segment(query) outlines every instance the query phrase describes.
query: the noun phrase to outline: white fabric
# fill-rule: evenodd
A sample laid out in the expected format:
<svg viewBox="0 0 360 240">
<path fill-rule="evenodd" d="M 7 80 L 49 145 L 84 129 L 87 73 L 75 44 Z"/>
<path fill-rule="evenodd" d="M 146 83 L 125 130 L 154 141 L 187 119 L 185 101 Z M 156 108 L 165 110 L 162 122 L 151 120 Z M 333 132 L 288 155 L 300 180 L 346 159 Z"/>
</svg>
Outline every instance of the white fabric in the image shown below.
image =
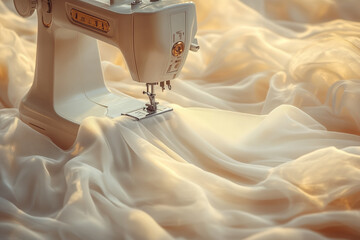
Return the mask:
<svg viewBox="0 0 360 240">
<path fill-rule="evenodd" d="M 23 19 L 15 15 L 11 0 L 0 1 L 0 142 L 0 239 L 260 239 L 360 239 L 360 108 L 360 23 L 360 5 L 357 0 L 246 0 L 242 1 L 232 0 L 197 0 L 200 52 L 190 53 L 180 79 L 173 81 L 173 90 L 157 94 L 161 102 L 167 102 L 174 108 L 173 112 L 139 122 L 123 117 L 112 119 L 89 118 L 82 123 L 76 142 L 70 150 L 64 151 L 55 146 L 48 138 L 35 131 L 19 120 L 17 107 L 22 97 L 30 87 L 33 77 L 36 45 L 36 17 Z M 103 69 L 107 84 L 113 89 L 142 99 L 143 85 L 132 81 L 119 51 L 100 42 Z"/>
</svg>

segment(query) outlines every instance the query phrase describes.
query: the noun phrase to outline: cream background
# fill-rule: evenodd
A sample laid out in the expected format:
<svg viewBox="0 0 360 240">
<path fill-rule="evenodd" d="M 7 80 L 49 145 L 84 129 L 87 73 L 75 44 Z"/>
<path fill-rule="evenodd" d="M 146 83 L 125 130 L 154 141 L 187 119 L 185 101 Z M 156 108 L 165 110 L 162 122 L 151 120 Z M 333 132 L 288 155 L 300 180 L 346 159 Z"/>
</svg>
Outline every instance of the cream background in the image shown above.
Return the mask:
<svg viewBox="0 0 360 240">
<path fill-rule="evenodd" d="M 360 239 L 360 108 L 360 4 L 355 0 L 242 0 L 197 0 L 200 52 L 190 53 L 180 79 L 173 81 L 173 90 L 158 94 L 162 102 L 167 102 L 175 108 L 172 113 L 138 122 L 122 117 L 115 119 L 103 119 L 89 118 L 82 123 L 76 142 L 71 150 L 65 151 L 58 148 L 47 138 L 33 130 L 19 120 L 17 106 L 32 83 L 36 45 L 36 18 L 22 19 L 13 12 L 12 1 L 2 0 L 0 6 L 0 239 L 336 239 Z M 113 89 L 142 99 L 144 86 L 132 81 L 119 51 L 100 42 L 102 62 L 106 83 Z"/>
</svg>

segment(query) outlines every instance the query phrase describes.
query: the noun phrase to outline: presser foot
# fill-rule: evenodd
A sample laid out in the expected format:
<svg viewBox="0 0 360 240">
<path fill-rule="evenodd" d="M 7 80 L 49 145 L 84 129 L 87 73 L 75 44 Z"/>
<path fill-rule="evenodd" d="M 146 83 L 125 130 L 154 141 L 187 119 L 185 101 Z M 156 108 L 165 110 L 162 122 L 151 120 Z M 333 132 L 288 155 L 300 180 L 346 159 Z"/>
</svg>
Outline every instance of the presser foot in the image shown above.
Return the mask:
<svg viewBox="0 0 360 240">
<path fill-rule="evenodd" d="M 126 115 L 134 118 L 138 120 L 140 120 L 148 117 L 157 115 L 163 113 L 173 110 L 172 108 L 159 105 L 157 104 L 159 104 L 155 99 L 156 95 L 154 92 L 154 86 L 158 84 L 159 83 L 147 83 L 146 86 L 147 87 L 147 91 L 142 91 L 144 92 L 142 93 L 147 95 L 149 99 L 149 103 L 146 104 L 144 108 L 136 110 L 132 112 L 125 114 Z"/>
</svg>

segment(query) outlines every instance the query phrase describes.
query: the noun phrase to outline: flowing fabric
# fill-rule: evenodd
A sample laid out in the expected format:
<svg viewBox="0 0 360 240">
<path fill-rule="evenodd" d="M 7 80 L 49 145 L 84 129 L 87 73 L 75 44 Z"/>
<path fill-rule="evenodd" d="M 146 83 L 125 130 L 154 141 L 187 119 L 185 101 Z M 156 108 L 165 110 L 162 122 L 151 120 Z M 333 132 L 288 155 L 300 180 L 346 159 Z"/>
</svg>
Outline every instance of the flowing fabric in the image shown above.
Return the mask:
<svg viewBox="0 0 360 240">
<path fill-rule="evenodd" d="M 261 239 L 360 239 L 360 22 L 360 5 L 357 0 L 316 0 L 312 1 L 288 0 L 196 0 L 198 19 L 198 38 L 201 49 L 198 53 L 190 53 L 179 79 L 173 81 L 173 90 L 158 94 L 159 101 L 173 107 L 175 111 L 140 121 L 125 117 L 113 118 L 87 118 L 82 122 L 75 144 L 67 151 L 60 149 L 47 138 L 19 120 L 18 105 L 32 83 L 35 67 L 37 20 L 35 15 L 25 20 L 16 14 L 11 0 L 2 0 L 0 6 L 0 239 Z M 119 49 L 99 42 L 103 70 L 107 85 L 115 92 L 120 92 L 146 100 L 142 93 L 144 85 L 132 81 Z"/>
</svg>

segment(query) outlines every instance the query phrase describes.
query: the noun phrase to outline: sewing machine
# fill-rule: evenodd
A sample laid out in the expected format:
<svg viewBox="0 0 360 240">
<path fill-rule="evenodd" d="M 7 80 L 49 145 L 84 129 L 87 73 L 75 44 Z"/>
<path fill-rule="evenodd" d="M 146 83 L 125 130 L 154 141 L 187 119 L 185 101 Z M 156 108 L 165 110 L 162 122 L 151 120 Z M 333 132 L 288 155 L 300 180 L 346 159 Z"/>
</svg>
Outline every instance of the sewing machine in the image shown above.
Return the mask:
<svg viewBox="0 0 360 240">
<path fill-rule="evenodd" d="M 37 9 L 38 23 L 37 54 L 35 75 L 33 84 L 27 95 L 23 99 L 20 106 L 20 118 L 31 127 L 48 136 L 59 146 L 65 149 L 70 147 L 76 138 L 79 126 L 83 119 L 90 116 L 101 117 L 106 116 L 111 118 L 126 115 L 138 120 L 166 112 L 171 111 L 170 107 L 160 105 L 156 102 L 155 85 L 159 85 L 162 89 L 171 89 L 170 81 L 178 76 L 183 66 L 189 50 L 195 51 L 199 49 L 195 36 L 197 30 L 195 5 L 191 1 L 185 0 L 112 0 L 106 3 L 98 0 L 14 0 L 15 8 L 22 17 L 29 17 Z M 118 47 L 122 52 L 133 80 L 147 84 L 145 93 L 150 101 L 147 103 L 123 94 L 114 94 L 107 89 L 104 82 L 96 39 Z"/>
</svg>

